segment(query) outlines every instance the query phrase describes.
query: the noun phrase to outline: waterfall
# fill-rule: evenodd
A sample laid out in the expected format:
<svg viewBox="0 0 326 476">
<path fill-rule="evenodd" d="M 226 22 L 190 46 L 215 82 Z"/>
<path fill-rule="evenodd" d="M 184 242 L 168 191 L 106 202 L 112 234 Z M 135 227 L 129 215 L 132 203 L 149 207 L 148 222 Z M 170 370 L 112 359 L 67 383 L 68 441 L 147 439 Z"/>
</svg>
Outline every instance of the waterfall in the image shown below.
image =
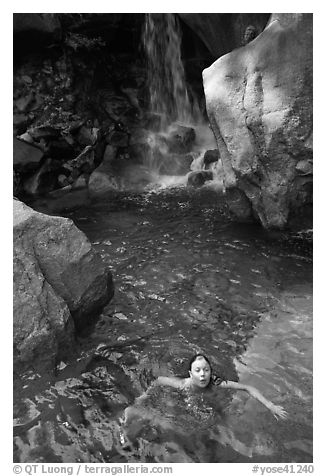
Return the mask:
<svg viewBox="0 0 326 476">
<path fill-rule="evenodd" d="M 155 127 L 148 126 L 147 143 L 149 147 L 143 158 L 143 163 L 151 178 L 151 186 L 167 187 L 187 184 L 187 177 L 190 170 L 201 170 L 204 166 L 204 151 L 216 148 L 215 137 L 201 114 L 197 99 L 186 83 L 185 72 L 181 56 L 181 26 L 177 15 L 170 13 L 146 13 L 142 39 L 145 56 L 147 63 L 147 88 L 149 103 L 149 112 L 159 116 L 159 125 L 155 121 Z"/>
<path fill-rule="evenodd" d="M 162 127 L 164 128 L 173 122 L 178 122 L 189 124 L 198 121 L 199 111 L 198 105 L 193 101 L 193 105 L 191 104 L 185 80 L 185 73 L 181 58 L 181 32 L 178 18 L 176 14 L 166 13 L 147 13 L 145 16 L 145 24 L 143 36 L 143 43 L 148 63 L 148 84 L 150 104 L 151 111 L 162 115 Z"/>
</svg>

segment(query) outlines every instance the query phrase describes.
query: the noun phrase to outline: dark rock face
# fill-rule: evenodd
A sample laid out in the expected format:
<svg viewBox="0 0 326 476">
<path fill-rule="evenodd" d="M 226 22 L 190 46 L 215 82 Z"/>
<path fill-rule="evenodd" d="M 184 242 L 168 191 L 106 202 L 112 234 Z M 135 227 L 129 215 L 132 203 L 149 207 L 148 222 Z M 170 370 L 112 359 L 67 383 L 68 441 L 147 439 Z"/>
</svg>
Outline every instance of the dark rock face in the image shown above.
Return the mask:
<svg viewBox="0 0 326 476">
<path fill-rule="evenodd" d="M 13 29 L 15 34 L 26 32 L 44 32 L 49 34 L 53 34 L 62 28 L 58 17 L 54 14 L 50 14 L 42 13 L 38 14 L 30 13 L 19 14 L 15 13 L 17 14 L 13 14 Z"/>
<path fill-rule="evenodd" d="M 42 159 L 33 170 L 15 166 L 15 194 L 24 200 L 26 195 L 40 195 L 55 192 L 67 181 L 72 188 L 80 176 L 84 177 L 87 186 L 89 176 L 102 160 L 106 144 L 120 148 L 119 155 L 126 153 L 129 146 L 130 130 L 139 125 L 142 89 L 145 81 L 142 59 L 136 51 L 140 41 L 142 14 L 15 14 L 14 19 L 14 135 L 28 143 L 29 147 L 36 146 L 42 153 Z M 86 147 L 93 147 L 92 151 L 87 150 L 88 158 L 84 160 Z M 47 48 L 49 40 L 52 48 Z M 43 167 L 45 161 L 48 167 Z M 61 178 L 66 175 L 66 181 Z"/>
<path fill-rule="evenodd" d="M 44 155 L 44 153 L 41 149 L 30 144 L 25 141 L 19 140 L 14 137 L 13 150 L 13 164 L 15 169 L 19 172 L 34 170 L 37 168 L 40 162 Z"/>
<path fill-rule="evenodd" d="M 180 13 L 179 15 L 184 22 L 192 29 L 195 34 L 199 36 L 215 59 L 229 52 L 243 44 L 247 28 L 250 26 L 255 28 L 255 35 L 261 33 L 265 27 L 270 17 L 270 13 L 229 13 L 225 14 L 199 13 Z"/>
<path fill-rule="evenodd" d="M 18 362 L 30 363 L 39 357 L 45 363 L 51 366 L 57 357 L 63 355 L 72 343 L 74 325 L 78 330 L 113 297 L 113 285 L 111 275 L 83 233 L 75 227 L 71 220 L 38 213 L 19 201 L 14 199 L 14 335 L 15 357 Z"/>
<path fill-rule="evenodd" d="M 229 197 L 236 196 L 236 200 L 229 201 L 232 210 L 241 218 L 252 214 L 257 217 L 265 228 L 283 228 L 291 225 L 292 220 L 304 209 L 307 213 L 307 226 L 311 226 L 312 186 L 312 15 L 306 14 L 280 15 L 274 20 L 274 16 L 264 31 L 250 43 L 220 58 L 209 68 L 203 71 L 204 85 L 208 116 L 215 135 L 221 156 L 225 177 L 225 184 Z M 235 187 L 239 191 L 235 194 L 231 192 Z"/>
</svg>

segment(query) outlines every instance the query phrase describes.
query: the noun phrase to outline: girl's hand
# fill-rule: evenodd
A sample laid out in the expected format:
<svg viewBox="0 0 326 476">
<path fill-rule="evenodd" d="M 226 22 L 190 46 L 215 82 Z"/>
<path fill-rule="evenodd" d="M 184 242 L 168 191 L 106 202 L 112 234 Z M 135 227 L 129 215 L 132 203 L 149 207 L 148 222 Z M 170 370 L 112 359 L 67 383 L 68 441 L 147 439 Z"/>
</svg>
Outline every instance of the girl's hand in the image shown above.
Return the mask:
<svg viewBox="0 0 326 476">
<path fill-rule="evenodd" d="M 269 408 L 277 420 L 280 418 L 281 419 L 286 419 L 288 415 L 286 411 L 284 410 L 282 406 L 276 405 L 272 403 L 270 403 Z"/>
</svg>

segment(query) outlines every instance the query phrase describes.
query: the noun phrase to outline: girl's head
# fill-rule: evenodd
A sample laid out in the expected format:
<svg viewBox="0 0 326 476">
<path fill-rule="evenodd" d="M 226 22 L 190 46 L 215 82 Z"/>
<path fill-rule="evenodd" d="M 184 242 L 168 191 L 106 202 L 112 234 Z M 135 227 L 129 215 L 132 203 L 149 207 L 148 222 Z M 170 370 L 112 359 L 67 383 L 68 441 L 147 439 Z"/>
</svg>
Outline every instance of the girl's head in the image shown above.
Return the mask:
<svg viewBox="0 0 326 476">
<path fill-rule="evenodd" d="M 189 363 L 189 375 L 192 381 L 193 385 L 200 388 L 204 388 L 212 383 L 212 368 L 211 364 L 209 360 L 205 355 L 201 354 L 195 354 L 191 359 Z"/>
</svg>

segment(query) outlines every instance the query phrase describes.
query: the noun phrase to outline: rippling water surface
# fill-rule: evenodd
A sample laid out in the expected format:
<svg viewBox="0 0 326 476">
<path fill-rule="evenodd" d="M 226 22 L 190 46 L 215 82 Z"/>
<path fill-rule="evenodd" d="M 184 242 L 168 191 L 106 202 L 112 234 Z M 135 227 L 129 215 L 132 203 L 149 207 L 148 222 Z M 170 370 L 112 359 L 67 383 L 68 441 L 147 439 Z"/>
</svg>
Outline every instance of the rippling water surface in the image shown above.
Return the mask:
<svg viewBox="0 0 326 476">
<path fill-rule="evenodd" d="M 104 310 L 98 322 L 80 337 L 78 353 L 61 365 L 54 379 L 30 373 L 15 380 L 15 400 L 14 459 L 24 462 L 312 462 L 312 263 L 310 245 L 298 237 L 279 235 L 270 236 L 257 225 L 235 224 L 228 216 L 222 198 L 209 191 L 176 190 L 129 196 L 125 194 L 66 213 L 87 236 L 111 268 L 115 283 L 115 297 Z M 198 350 L 210 356 L 216 371 L 227 377 L 254 386 L 275 403 L 284 406 L 288 413 L 287 421 L 277 421 L 269 411 L 245 392 L 217 389 L 214 395 L 198 394 L 192 395 L 169 388 L 152 388 L 144 400 L 135 402 L 157 375 L 187 375 L 186 362 Z M 106 352 L 95 352 L 100 344 L 106 344 Z"/>
</svg>

